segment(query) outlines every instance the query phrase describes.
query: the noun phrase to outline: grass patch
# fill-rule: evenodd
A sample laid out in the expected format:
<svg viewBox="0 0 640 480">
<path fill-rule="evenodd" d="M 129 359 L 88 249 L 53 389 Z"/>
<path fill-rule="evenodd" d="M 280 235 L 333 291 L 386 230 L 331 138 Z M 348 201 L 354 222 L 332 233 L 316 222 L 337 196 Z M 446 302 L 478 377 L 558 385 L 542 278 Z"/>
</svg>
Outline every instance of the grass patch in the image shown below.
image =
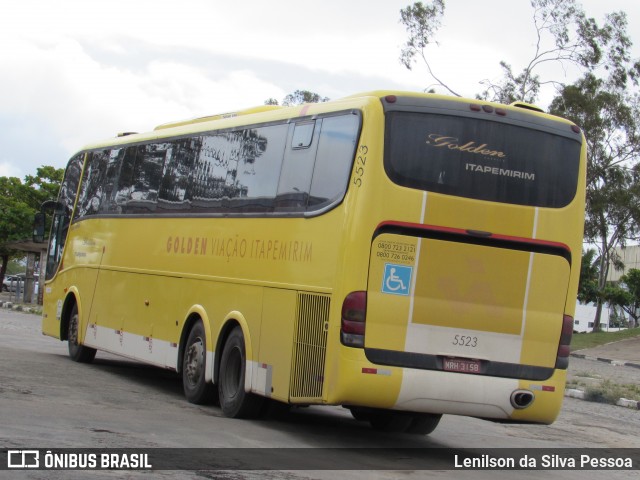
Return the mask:
<svg viewBox="0 0 640 480">
<path fill-rule="evenodd" d="M 588 333 L 574 334 L 571 343 L 571 351 L 582 350 L 580 349 L 596 347 L 603 344 L 640 336 L 640 328 L 635 328 L 614 332 L 604 332 Z"/>
<path fill-rule="evenodd" d="M 577 380 L 573 379 L 575 380 L 568 380 L 566 383 L 566 389 L 573 389 L 586 390 L 587 385 L 584 381 Z"/>
<path fill-rule="evenodd" d="M 596 385 L 587 386 L 585 392 L 586 400 L 602 403 L 615 404 L 621 398 L 632 400 L 640 400 L 640 386 L 631 384 L 617 384 L 607 380 L 605 380 Z"/>
</svg>

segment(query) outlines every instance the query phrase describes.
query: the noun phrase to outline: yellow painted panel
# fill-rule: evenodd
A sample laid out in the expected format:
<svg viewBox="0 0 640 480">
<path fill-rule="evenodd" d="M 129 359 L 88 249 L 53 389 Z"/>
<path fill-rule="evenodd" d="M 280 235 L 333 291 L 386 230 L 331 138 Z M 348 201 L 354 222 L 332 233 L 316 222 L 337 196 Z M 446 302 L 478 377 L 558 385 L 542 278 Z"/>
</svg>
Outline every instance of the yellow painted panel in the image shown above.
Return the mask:
<svg viewBox="0 0 640 480">
<path fill-rule="evenodd" d="M 553 367 L 555 363 L 569 281 L 570 271 L 568 262 L 560 256 L 552 255 L 535 254 L 532 269 L 524 334 L 521 362 L 525 364 Z"/>
<path fill-rule="evenodd" d="M 415 292 L 414 323 L 518 335 L 520 334 L 529 259 L 529 254 L 525 252 L 453 242 L 425 239 L 422 244 Z"/>
<path fill-rule="evenodd" d="M 289 398 L 289 384 L 296 309 L 296 303 L 297 291 L 265 288 L 263 298 L 262 323 L 260 328 L 258 362 L 269 366 L 271 370 L 271 382 L 272 392 L 266 392 L 276 399 L 286 402 Z"/>
<path fill-rule="evenodd" d="M 455 228 L 486 231 L 506 235 L 531 238 L 533 234 L 535 208 L 475 200 L 439 194 L 429 194 L 427 202 L 427 212 L 424 224 L 447 226 Z"/>
<path fill-rule="evenodd" d="M 370 263 L 370 273 L 367 298 L 367 323 L 365 341 L 367 346 L 403 351 L 405 347 L 405 341 L 410 310 L 410 299 L 411 277 L 410 273 L 414 268 L 418 242 L 418 238 L 399 235 L 383 234 L 374 239 Z M 398 279 L 393 281 L 394 277 Z"/>
</svg>

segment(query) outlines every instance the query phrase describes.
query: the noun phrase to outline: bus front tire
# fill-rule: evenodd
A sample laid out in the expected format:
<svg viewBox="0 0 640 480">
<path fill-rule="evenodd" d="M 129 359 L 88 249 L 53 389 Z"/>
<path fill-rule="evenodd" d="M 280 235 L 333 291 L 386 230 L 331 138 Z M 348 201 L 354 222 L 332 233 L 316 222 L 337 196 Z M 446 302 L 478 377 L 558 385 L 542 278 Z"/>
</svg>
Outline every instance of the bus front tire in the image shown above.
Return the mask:
<svg viewBox="0 0 640 480">
<path fill-rule="evenodd" d="M 80 344 L 78 339 L 79 323 L 79 317 L 77 305 L 74 304 L 68 324 L 67 336 L 68 342 L 68 350 L 69 356 L 73 361 L 81 363 L 91 363 L 95 357 L 96 353 L 96 349 L 84 346 Z"/>
<path fill-rule="evenodd" d="M 221 408 L 224 415 L 231 418 L 256 418 L 260 413 L 264 398 L 245 391 L 246 354 L 244 338 L 241 327 L 237 326 L 232 330 L 225 343 L 221 357 L 218 384 L 219 399 Z"/>
<path fill-rule="evenodd" d="M 182 366 L 182 372 L 183 388 L 185 396 L 190 403 L 199 404 L 203 404 L 212 403 L 214 394 L 213 385 L 205 380 L 206 358 L 206 337 L 203 324 L 200 319 L 193 326 L 190 331 L 184 350 Z"/>
</svg>

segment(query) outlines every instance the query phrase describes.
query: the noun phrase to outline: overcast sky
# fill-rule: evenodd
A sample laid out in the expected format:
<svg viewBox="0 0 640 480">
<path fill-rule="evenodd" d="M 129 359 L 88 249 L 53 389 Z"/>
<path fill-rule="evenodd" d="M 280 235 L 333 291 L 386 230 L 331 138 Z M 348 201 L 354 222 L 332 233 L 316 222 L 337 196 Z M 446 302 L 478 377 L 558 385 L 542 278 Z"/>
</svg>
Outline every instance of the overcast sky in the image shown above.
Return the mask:
<svg viewBox="0 0 640 480">
<path fill-rule="evenodd" d="M 431 83 L 421 65 L 409 72 L 398 60 L 406 35 L 399 13 L 411 0 L 260 0 L 90 0 L 15 0 L 3 3 L 0 19 L 0 175 L 23 177 L 42 165 L 65 166 L 68 158 L 85 144 L 126 131 L 148 131 L 160 123 L 262 105 L 270 96 L 279 100 L 298 89 L 310 90 L 333 99 L 373 89 L 424 90 Z M 519 70 L 530 57 L 535 39 L 529 0 L 446 0 L 444 23 L 438 35 L 439 45 L 429 51 L 436 73 L 460 93 L 472 97 L 481 90 L 480 79 L 500 79 L 499 61 L 505 60 Z M 640 2 L 636 0 L 583 0 L 586 13 L 601 21 L 606 12 L 622 10 L 627 13 L 635 57 L 640 57 Z M 568 82 L 575 72 L 566 71 Z"/>
</svg>

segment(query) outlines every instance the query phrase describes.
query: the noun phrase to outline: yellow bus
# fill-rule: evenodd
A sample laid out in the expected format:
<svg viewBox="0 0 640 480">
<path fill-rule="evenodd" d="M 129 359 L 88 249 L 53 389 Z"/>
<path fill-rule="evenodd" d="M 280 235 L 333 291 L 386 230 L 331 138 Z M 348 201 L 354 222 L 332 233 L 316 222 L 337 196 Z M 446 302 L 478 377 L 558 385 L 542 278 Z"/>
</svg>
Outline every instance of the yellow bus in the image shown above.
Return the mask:
<svg viewBox="0 0 640 480">
<path fill-rule="evenodd" d="M 444 413 L 509 422 L 553 423 L 562 404 L 580 265 L 584 215 L 586 146 L 579 127 L 524 104 L 510 106 L 430 94 L 376 91 L 329 102 L 290 107 L 264 107 L 159 126 L 150 133 L 127 134 L 85 147 L 70 159 L 57 201 L 48 202 L 53 214 L 46 269 L 43 333 L 68 342 L 70 358 L 89 363 L 99 349 L 179 372 L 187 400 L 198 404 L 218 399 L 223 413 L 231 418 L 259 415 L 267 399 L 292 405 L 341 405 L 379 429 L 425 434 L 433 430 Z"/>
</svg>

